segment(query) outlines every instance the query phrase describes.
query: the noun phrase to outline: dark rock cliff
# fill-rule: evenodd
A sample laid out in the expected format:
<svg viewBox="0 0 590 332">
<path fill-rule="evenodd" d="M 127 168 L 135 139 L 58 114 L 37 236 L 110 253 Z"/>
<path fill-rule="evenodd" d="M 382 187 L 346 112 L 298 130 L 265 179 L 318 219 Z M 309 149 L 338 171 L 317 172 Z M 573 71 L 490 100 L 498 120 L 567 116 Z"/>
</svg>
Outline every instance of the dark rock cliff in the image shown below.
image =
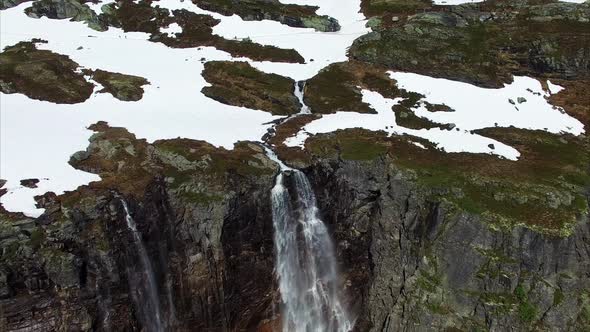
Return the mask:
<svg viewBox="0 0 590 332">
<path fill-rule="evenodd" d="M 339 161 L 322 161 L 311 169 L 310 175 L 317 187 L 318 199 L 326 221 L 333 230 L 346 279 L 347 291 L 358 315 L 357 329 L 361 331 L 442 330 L 452 328 L 459 330 L 521 331 L 534 329 L 579 331 L 588 326 L 588 298 L 590 262 L 589 251 L 590 224 L 587 218 L 580 219 L 572 235 L 564 238 L 548 237 L 523 228 L 515 228 L 509 232 L 495 230 L 476 216 L 457 211 L 443 202 L 432 201 L 387 160 L 382 159 L 371 162 Z"/>
<path fill-rule="evenodd" d="M 176 140 L 148 144 L 114 128 L 101 127 L 86 152 L 75 156 L 72 163 L 83 169 L 93 168 L 104 180 L 63 196 L 46 195 L 38 200 L 48 210 L 37 220 L 6 212 L 2 214 L 0 281 L 2 328 L 9 331 L 86 330 L 142 330 L 143 323 L 132 298 L 142 298 L 141 289 L 130 289 L 130 277 L 140 281 L 147 276 L 138 267 L 139 259 L 125 221 L 125 213 L 118 195 L 122 195 L 129 206 L 154 269 L 165 326 L 168 330 L 233 331 L 270 330 L 278 325 L 279 299 L 274 273 L 270 193 L 277 169 L 254 144 L 243 144 L 231 153 L 240 154 L 245 163 L 235 164 L 226 152 L 204 144 L 185 150 L 170 148 L 187 142 Z M 520 227 L 501 231 L 442 200 L 434 200 L 386 156 L 363 161 L 323 158 L 310 163 L 305 170 L 315 188 L 323 218 L 335 238 L 346 299 L 356 317 L 357 331 L 440 330 L 560 330 L 581 331 L 588 325 L 590 298 L 590 228 L 588 219 L 582 216 L 569 237 L 552 237 Z M 108 158 L 125 170 L 122 151 L 141 160 L 143 176 L 136 169 L 133 190 L 129 189 L 127 179 L 109 180 Z M 196 165 L 218 175 L 205 175 L 196 167 L 189 180 L 177 171 Z"/>
</svg>

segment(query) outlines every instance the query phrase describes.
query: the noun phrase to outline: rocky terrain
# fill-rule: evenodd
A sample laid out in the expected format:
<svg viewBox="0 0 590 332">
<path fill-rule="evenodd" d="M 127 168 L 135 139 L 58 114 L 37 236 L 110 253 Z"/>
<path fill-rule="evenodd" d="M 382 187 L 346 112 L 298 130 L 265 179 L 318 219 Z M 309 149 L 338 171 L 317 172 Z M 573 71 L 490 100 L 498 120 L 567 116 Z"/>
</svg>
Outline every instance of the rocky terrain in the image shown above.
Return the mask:
<svg viewBox="0 0 590 332">
<path fill-rule="evenodd" d="M 93 70 L 78 71 L 79 65 L 66 56 L 37 48 L 36 44 L 44 44 L 42 40 L 35 40 L 31 42 L 23 42 L 7 48 L 0 55 L 0 91 L 7 94 L 21 93 L 31 98 L 57 103 L 72 104 L 83 102 L 89 98 L 95 85 L 89 80 L 93 80 L 105 87 L 98 92 L 108 92 L 118 99 L 126 101 L 136 101 L 142 98 L 143 92 L 142 86 L 150 83 L 144 78 L 101 70 L 91 71 Z"/>
<path fill-rule="evenodd" d="M 517 161 L 482 153 L 447 153 L 426 139 L 356 128 L 311 136 L 300 149 L 283 143 L 307 124 L 335 112 L 377 113 L 363 98 L 362 89 L 375 91 L 390 99 L 403 98 L 391 111 L 398 124 L 406 128 L 453 130 L 453 124 L 435 122 L 415 114 L 416 105 L 425 105 L 429 112 L 455 112 L 448 105 L 427 103 L 424 95 L 401 88 L 386 73 L 390 70 L 407 71 L 472 83 L 489 89 L 512 81 L 514 75 L 528 75 L 545 83 L 550 79 L 564 89 L 545 98 L 590 129 L 590 3 L 575 4 L 550 1 L 498 0 L 455 6 L 434 6 L 430 1 L 364 0 L 361 6 L 373 31 L 357 39 L 349 50 L 350 60 L 331 64 L 300 85 L 303 103 L 296 97 L 296 80 L 262 71 L 243 61 L 207 61 L 201 74 L 208 84 L 200 92 L 223 104 L 251 108 L 283 116 L 260 142 L 240 141 L 231 150 L 198 140 L 179 138 L 150 141 L 137 137 L 133 131 L 101 121 L 89 126 L 93 133 L 85 150 L 71 153 L 70 166 L 100 176 L 100 180 L 59 195 L 50 191 L 34 198 L 45 211 L 38 219 L 0 207 L 0 331 L 150 331 L 137 304 L 147 302 L 146 290 L 136 285 L 148 283 L 127 219 L 134 219 L 155 277 L 164 331 L 272 331 L 281 329 L 281 297 L 276 282 L 271 193 L 280 166 L 267 155 L 264 145 L 272 147 L 282 161 L 306 174 L 317 196 L 319 212 L 334 241 L 345 303 L 355 319 L 355 331 L 590 331 L 590 137 L 511 127 L 491 127 L 473 131 L 516 148 L 521 154 Z M 97 31 L 114 28 L 150 34 L 150 41 L 174 48 L 214 46 L 236 56 L 293 63 L 306 62 L 297 51 L 214 35 L 215 17 L 151 6 L 153 1 L 122 1 L 105 5 L 99 15 L 77 0 L 38 0 L 28 9 L 26 15 L 82 21 Z M 135 75 L 82 67 L 67 56 L 43 49 L 41 39 L 6 47 L 0 54 L 0 91 L 54 103 L 73 104 L 85 102 L 96 89 L 128 103 L 140 100 L 153 82 Z M 273 20 L 294 27 L 310 27 L 320 31 L 337 31 L 340 27 L 334 19 L 316 13 L 316 7 L 287 5 L 277 1 L 237 1 L 194 0 L 199 7 L 224 14 L 236 14 L 246 20 Z M 172 37 L 160 31 L 174 22 L 183 28 Z M 22 186 L 35 187 L 44 182 L 34 178 L 21 180 Z M 10 8 L 19 1 L 0 1 L 0 8 Z M 0 196 L 7 194 L 6 182 L 0 179 Z M 295 190 L 287 171 L 287 190 Z M 307 105 L 312 114 L 296 114 Z"/>
<path fill-rule="evenodd" d="M 351 57 L 362 61 L 381 64 L 393 69 L 422 73 L 426 75 L 470 82 L 487 87 L 497 87 L 512 80 L 512 75 L 527 75 L 566 79 L 587 79 L 590 74 L 589 54 L 590 34 L 588 27 L 590 12 L 590 4 L 555 3 L 535 4 L 524 1 L 499 1 L 494 1 L 441 8 L 437 11 L 421 11 L 417 7 L 414 14 L 396 18 L 375 16 L 374 31 L 356 40 L 350 51 Z"/>
</svg>

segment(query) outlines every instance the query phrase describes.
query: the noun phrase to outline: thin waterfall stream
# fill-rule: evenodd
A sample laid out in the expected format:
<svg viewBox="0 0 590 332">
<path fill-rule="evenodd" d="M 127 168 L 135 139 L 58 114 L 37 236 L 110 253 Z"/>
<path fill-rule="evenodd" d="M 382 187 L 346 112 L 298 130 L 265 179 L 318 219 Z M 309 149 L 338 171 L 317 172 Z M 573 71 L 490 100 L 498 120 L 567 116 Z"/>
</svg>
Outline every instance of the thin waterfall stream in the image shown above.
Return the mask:
<svg viewBox="0 0 590 332">
<path fill-rule="evenodd" d="M 149 332 L 158 332 L 164 330 L 164 325 L 162 321 L 161 306 L 155 276 L 152 265 L 142 240 L 141 235 L 137 229 L 135 221 L 131 215 L 126 201 L 121 197 L 119 197 L 125 212 L 127 225 L 133 236 L 133 240 L 139 260 L 139 273 L 129 270 L 129 277 L 130 291 L 138 312 L 140 321 L 143 325 L 144 329 Z"/>
<path fill-rule="evenodd" d="M 337 262 L 334 247 L 325 225 L 319 217 L 315 195 L 307 178 L 303 172 L 286 166 L 270 149 L 266 148 L 267 155 L 281 166 L 271 193 L 276 259 L 276 269 L 283 306 L 281 311 L 283 331 L 306 332 L 348 332 L 353 328 L 353 322 L 346 311 L 339 295 Z M 292 182 L 292 194 L 285 185 L 287 176 Z"/>
<path fill-rule="evenodd" d="M 311 114 L 311 111 L 304 101 L 304 95 L 303 97 L 305 85 L 305 81 L 300 81 L 302 82 L 295 82 L 295 88 L 294 93 L 295 95 L 298 99 L 301 105 L 300 112 L 297 114 Z"/>
</svg>

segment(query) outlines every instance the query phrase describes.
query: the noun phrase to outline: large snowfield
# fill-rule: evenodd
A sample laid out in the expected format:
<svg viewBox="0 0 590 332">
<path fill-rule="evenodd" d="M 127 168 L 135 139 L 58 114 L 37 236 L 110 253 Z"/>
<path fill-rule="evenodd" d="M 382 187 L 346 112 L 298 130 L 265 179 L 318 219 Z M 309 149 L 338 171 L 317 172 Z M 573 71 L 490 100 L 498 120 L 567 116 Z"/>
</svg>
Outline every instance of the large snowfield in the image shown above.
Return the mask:
<svg viewBox="0 0 590 332">
<path fill-rule="evenodd" d="M 172 9 L 185 9 L 222 20 L 213 32 L 228 39 L 247 37 L 260 44 L 296 49 L 306 60 L 305 64 L 258 62 L 242 58 L 233 58 L 227 53 L 211 47 L 175 49 L 148 40 L 149 35 L 144 33 L 125 33 L 119 29 L 98 32 L 77 21 L 28 18 L 24 13 L 30 2 L 0 12 L 1 49 L 36 37 L 49 41 L 37 47 L 68 56 L 84 68 L 99 69 L 144 77 L 149 81 L 142 99 L 136 102 L 122 102 L 108 94 L 96 93 L 84 103 L 67 105 L 34 100 L 20 94 L 0 94 L 0 178 L 7 180 L 8 193 L 0 199 L 6 210 L 37 216 L 44 211 L 35 207 L 34 196 L 50 191 L 58 194 L 101 179 L 96 175 L 76 170 L 67 163 L 73 152 L 85 149 L 92 131 L 86 128 L 97 121 L 106 121 L 112 126 L 124 127 L 139 137 L 149 141 L 179 137 L 203 140 L 231 149 L 234 143 L 243 140 L 259 141 L 278 117 L 262 111 L 226 105 L 205 97 L 200 91 L 207 83 L 201 75 L 203 64 L 201 60 L 244 60 L 260 70 L 302 80 L 310 78 L 329 64 L 346 60 L 346 50 L 356 38 L 370 31 L 360 10 L 360 0 L 291 0 L 284 3 L 319 5 L 318 14 L 330 15 L 338 20 L 342 28 L 339 32 L 323 33 L 310 29 L 292 28 L 273 21 L 244 21 L 237 16 L 226 16 L 201 10 L 188 0 L 161 0 L 152 5 Z M 375 92 L 363 90 L 363 100 L 377 110 L 377 115 L 342 112 L 325 116 L 309 124 L 297 135 L 286 142 L 290 146 L 301 146 L 309 135 L 356 127 L 385 131 L 391 134 L 410 134 L 427 139 L 448 152 L 492 153 L 504 158 L 517 160 L 520 152 L 511 147 L 491 139 L 470 133 L 474 129 L 497 126 L 546 130 L 553 133 L 566 132 L 578 135 L 584 132 L 583 124 L 547 102 L 547 97 L 561 88 L 549 82 L 549 91 L 544 91 L 539 81 L 526 77 L 515 77 L 514 82 L 500 89 L 486 89 L 463 83 L 409 73 L 389 72 L 390 77 L 398 82 L 399 87 L 426 95 L 425 101 L 450 106 L 455 112 L 427 112 L 422 105 L 415 110 L 416 114 L 441 123 L 453 123 L 456 127 L 452 130 L 431 129 L 415 130 L 397 126 L 391 107 L 400 101 L 387 99 Z M 20 179 L 37 178 L 41 180 L 37 188 L 20 187 Z M 162 30 L 171 34 L 181 31 L 176 24 Z M 448 1 L 436 4 L 456 4 L 470 1 Z M 524 97 L 526 102 L 513 104 L 519 97 Z M 90 6 L 99 13 L 101 4 Z"/>
</svg>

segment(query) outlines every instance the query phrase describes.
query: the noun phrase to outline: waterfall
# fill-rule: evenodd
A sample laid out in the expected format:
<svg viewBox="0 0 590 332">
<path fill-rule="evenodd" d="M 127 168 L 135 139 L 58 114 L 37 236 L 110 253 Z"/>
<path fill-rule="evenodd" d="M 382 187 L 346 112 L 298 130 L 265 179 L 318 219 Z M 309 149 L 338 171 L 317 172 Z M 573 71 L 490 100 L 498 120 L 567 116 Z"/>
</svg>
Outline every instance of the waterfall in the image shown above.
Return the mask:
<svg viewBox="0 0 590 332">
<path fill-rule="evenodd" d="M 342 303 L 338 293 L 338 274 L 334 247 L 325 225 L 319 217 L 315 196 L 306 175 L 298 170 L 292 169 L 282 163 L 273 152 L 267 149 L 268 156 L 279 164 L 281 169 L 271 193 L 276 257 L 276 267 L 283 306 L 281 311 L 283 323 L 283 331 L 306 332 L 349 332 L 353 325 Z M 294 196 L 290 194 L 284 184 L 286 174 L 293 178 Z"/>
<path fill-rule="evenodd" d="M 309 108 L 305 103 L 303 97 L 303 90 L 305 86 L 305 82 L 302 82 L 301 85 L 297 82 L 295 82 L 295 88 L 294 93 L 295 95 L 298 99 L 301 105 L 300 111 L 299 114 L 311 114 L 311 112 Z"/>
<path fill-rule="evenodd" d="M 158 290 L 152 265 L 142 241 L 141 236 L 131 215 L 127 204 L 124 199 L 119 197 L 125 212 L 127 225 L 133 236 L 133 243 L 139 257 L 138 268 L 139 266 L 139 273 L 131 273 L 131 266 L 128 267 L 129 271 L 129 277 L 130 291 L 136 306 L 140 321 L 147 332 L 158 332 L 164 330 L 162 319 Z"/>
</svg>

